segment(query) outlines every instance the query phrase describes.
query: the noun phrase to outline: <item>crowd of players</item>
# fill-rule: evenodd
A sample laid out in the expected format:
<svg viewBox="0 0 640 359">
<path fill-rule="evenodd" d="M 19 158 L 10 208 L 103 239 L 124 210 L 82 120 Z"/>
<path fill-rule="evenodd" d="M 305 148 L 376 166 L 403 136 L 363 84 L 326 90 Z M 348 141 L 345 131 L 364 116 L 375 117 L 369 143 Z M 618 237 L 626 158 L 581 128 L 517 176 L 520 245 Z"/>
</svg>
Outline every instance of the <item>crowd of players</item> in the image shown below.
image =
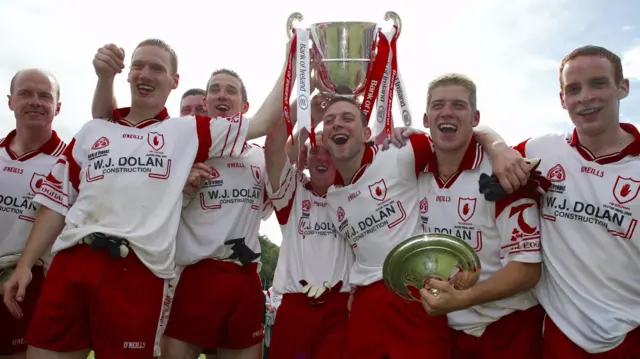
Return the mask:
<svg viewBox="0 0 640 359">
<path fill-rule="evenodd" d="M 98 358 L 189 358 L 216 353 L 217 358 L 259 359 L 264 333 L 264 298 L 258 273 L 260 259 L 259 222 L 274 213 L 282 229 L 283 241 L 271 291 L 281 296 L 269 344 L 270 359 L 319 358 L 584 358 L 621 359 L 640 358 L 640 249 L 636 215 L 640 215 L 640 134 L 634 125 L 619 123 L 619 106 L 630 90 L 619 57 L 602 47 L 579 47 L 564 58 L 560 67 L 560 101 L 576 128 L 571 134 L 534 137 L 511 149 L 497 133 L 481 126 L 474 82 L 461 74 L 446 74 L 428 83 L 424 126 L 430 134 L 410 128 L 395 129 L 391 143 L 370 143 L 371 132 L 358 103 L 351 97 L 316 95 L 312 100 L 312 121 L 324 127 L 307 145 L 308 133 L 301 131 L 291 141 L 282 112 L 286 67 L 252 120 L 243 116 L 249 109 L 248 93 L 239 75 L 227 69 L 212 73 L 204 90 L 192 89 L 183 94 L 179 118 L 170 117 L 164 103 L 178 84 L 178 55 L 161 40 L 144 40 L 133 51 L 128 77 L 131 89 L 131 107 L 118 109 L 113 90 L 114 77 L 125 69 L 124 50 L 110 44 L 100 48 L 93 62 L 98 78 L 90 120 L 66 145 L 51 128 L 60 107 L 60 86 L 52 74 L 34 68 L 18 72 L 10 83 L 9 105 L 16 117 L 16 129 L 0 141 L 0 266 L 4 306 L 0 311 L 0 356 L 38 358 L 85 358 L 92 349 Z M 381 268 L 386 255 L 399 241 L 422 232 L 450 233 L 467 240 L 480 256 L 482 271 L 456 273 L 447 281 L 430 280 L 421 288 L 412 288 L 417 301 L 407 303 L 384 286 Z M 264 148 L 246 141 L 267 135 Z M 482 173 L 493 174 L 480 190 L 479 180 Z"/>
</svg>

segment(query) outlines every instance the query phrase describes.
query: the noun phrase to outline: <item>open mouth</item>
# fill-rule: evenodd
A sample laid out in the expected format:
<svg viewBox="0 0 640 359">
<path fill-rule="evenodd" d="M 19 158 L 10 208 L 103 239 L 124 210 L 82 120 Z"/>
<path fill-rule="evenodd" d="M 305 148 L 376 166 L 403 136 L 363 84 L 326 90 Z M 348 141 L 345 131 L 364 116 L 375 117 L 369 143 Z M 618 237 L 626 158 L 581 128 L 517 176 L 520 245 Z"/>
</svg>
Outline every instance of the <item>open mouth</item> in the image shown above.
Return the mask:
<svg viewBox="0 0 640 359">
<path fill-rule="evenodd" d="M 220 104 L 215 107 L 217 111 L 225 112 L 229 110 L 230 108 L 230 107 L 224 104 Z"/>
<path fill-rule="evenodd" d="M 31 109 L 31 110 L 24 111 L 26 115 L 44 115 L 44 112 L 39 110 L 35 110 Z"/>
<path fill-rule="evenodd" d="M 439 125 L 438 126 L 438 130 L 443 133 L 448 134 L 453 134 L 457 132 L 458 128 L 457 126 L 453 124 L 444 123 Z"/>
<path fill-rule="evenodd" d="M 600 112 L 603 109 L 601 108 L 586 108 L 588 109 L 583 109 L 579 111 L 578 112 L 579 115 L 584 116 L 588 116 L 593 115 Z"/>
<path fill-rule="evenodd" d="M 336 134 L 332 136 L 331 139 L 334 143 L 338 145 L 342 145 L 346 144 L 349 138 L 349 136 L 345 134 Z"/>
<path fill-rule="evenodd" d="M 324 173 L 328 171 L 328 168 L 324 166 L 319 165 L 315 167 L 315 170 L 319 173 Z"/>
<path fill-rule="evenodd" d="M 150 85 L 140 84 L 138 86 L 137 84 L 137 89 L 140 94 L 145 96 L 151 94 L 155 89 L 156 88 Z"/>
</svg>

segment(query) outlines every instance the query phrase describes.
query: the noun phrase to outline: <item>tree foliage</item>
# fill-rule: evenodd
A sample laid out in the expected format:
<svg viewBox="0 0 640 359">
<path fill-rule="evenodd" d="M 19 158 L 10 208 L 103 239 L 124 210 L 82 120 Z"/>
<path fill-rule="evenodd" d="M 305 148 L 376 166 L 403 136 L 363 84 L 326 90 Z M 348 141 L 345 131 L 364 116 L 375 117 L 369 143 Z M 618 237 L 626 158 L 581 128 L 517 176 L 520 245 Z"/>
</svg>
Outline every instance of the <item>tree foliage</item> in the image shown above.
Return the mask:
<svg viewBox="0 0 640 359">
<path fill-rule="evenodd" d="M 261 255 L 261 259 L 262 265 L 260 273 L 264 289 L 266 290 L 271 287 L 278 257 L 280 248 L 275 244 L 270 241 L 267 236 L 263 235 L 259 235 L 259 240 L 261 247 L 262 254 Z"/>
</svg>

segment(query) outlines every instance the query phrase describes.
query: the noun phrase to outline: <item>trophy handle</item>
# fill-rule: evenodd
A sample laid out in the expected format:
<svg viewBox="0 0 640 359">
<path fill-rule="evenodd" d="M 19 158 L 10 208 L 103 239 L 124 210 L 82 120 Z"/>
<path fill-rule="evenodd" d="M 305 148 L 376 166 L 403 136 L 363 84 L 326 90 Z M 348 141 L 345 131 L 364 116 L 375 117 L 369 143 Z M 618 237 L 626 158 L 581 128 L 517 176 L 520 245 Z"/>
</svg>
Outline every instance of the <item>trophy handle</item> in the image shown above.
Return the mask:
<svg viewBox="0 0 640 359">
<path fill-rule="evenodd" d="M 286 27 L 287 25 L 287 29 L 286 29 L 289 40 L 293 37 L 294 23 L 295 22 L 300 22 L 304 19 L 302 14 L 298 12 L 295 12 L 288 16 Z"/>
<path fill-rule="evenodd" d="M 394 25 L 397 26 L 397 32 L 396 37 L 399 37 L 401 32 L 402 26 L 402 22 L 399 15 L 395 12 L 393 11 L 387 11 L 384 18 L 386 22 L 390 20 L 393 21 Z"/>
</svg>

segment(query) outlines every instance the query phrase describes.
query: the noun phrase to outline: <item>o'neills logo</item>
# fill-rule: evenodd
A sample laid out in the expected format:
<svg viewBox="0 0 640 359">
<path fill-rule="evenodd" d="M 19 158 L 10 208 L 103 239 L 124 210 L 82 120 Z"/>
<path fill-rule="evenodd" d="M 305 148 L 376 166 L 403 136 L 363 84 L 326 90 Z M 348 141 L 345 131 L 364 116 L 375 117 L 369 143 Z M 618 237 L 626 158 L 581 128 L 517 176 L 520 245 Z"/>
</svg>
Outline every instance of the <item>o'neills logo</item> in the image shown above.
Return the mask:
<svg viewBox="0 0 640 359">
<path fill-rule="evenodd" d="M 374 93 L 376 88 L 378 84 L 378 80 L 372 80 L 368 89 L 367 90 L 363 103 L 364 106 L 363 111 L 368 114 L 372 110 L 372 106 L 374 101 Z"/>
</svg>

